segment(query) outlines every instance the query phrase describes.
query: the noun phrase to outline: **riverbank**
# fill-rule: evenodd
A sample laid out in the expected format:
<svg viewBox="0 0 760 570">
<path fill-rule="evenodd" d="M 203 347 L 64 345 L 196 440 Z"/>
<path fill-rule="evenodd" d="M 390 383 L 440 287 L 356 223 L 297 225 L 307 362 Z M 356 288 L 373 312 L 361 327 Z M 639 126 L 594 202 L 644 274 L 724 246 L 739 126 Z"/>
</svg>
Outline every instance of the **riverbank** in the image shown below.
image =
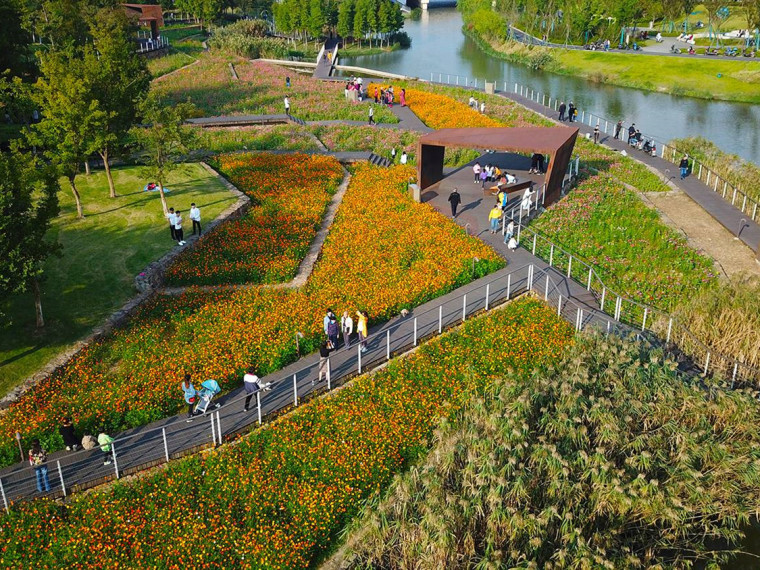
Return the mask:
<svg viewBox="0 0 760 570">
<path fill-rule="evenodd" d="M 527 46 L 521 43 L 512 41 L 488 40 L 480 36 L 472 27 L 465 23 L 463 30 L 487 55 L 526 66 L 534 70 L 541 70 L 562 75 L 578 77 L 593 82 L 674 95 L 710 100 L 760 104 L 760 62 L 754 60 L 736 59 L 703 59 L 673 58 L 666 56 L 618 53 Z"/>
</svg>

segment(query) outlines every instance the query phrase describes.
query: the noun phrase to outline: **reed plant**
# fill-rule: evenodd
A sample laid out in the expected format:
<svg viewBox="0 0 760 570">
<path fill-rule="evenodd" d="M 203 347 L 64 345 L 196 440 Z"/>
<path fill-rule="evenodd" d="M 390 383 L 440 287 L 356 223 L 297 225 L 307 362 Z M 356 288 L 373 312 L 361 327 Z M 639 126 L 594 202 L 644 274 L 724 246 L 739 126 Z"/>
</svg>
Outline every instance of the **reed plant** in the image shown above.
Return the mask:
<svg viewBox="0 0 760 570">
<path fill-rule="evenodd" d="M 370 504 L 350 535 L 346 567 L 395 569 L 410 568 L 681 568 L 713 568 L 729 559 L 760 503 L 758 488 L 760 469 L 756 463 L 760 409 L 751 394 L 718 390 L 678 374 L 675 363 L 663 361 L 660 354 L 643 352 L 639 344 L 608 337 L 586 337 L 569 349 L 560 363 L 537 368 L 530 379 L 509 375 L 473 399 L 456 415 L 440 425 L 427 460 L 396 479 L 380 504 Z"/>
</svg>

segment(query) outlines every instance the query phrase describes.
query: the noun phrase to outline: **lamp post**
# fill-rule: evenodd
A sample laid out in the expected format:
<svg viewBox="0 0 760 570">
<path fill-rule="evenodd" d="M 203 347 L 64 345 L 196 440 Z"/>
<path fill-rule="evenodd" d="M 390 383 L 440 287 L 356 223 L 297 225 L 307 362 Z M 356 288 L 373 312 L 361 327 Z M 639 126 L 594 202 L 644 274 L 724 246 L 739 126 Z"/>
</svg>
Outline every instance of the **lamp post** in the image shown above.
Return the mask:
<svg viewBox="0 0 760 570">
<path fill-rule="evenodd" d="M 299 331 L 295 333 L 295 343 L 296 347 L 297 357 L 300 358 L 300 347 L 299 338 L 303 338 L 305 336 Z"/>
<path fill-rule="evenodd" d="M 16 438 L 19 449 L 21 459 L 22 463 L 25 460 L 23 450 L 21 442 L 22 438 L 22 437 L 20 432 L 16 432 Z"/>
</svg>

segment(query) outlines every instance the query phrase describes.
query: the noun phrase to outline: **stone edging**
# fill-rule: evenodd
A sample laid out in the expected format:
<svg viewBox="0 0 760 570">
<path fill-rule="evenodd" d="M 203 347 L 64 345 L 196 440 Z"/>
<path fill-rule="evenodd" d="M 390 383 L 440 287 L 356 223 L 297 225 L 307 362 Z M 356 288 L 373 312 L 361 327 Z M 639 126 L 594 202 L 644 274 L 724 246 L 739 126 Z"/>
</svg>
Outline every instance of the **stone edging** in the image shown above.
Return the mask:
<svg viewBox="0 0 760 570">
<path fill-rule="evenodd" d="M 4 397 L 0 398 L 0 410 L 4 410 L 30 389 L 53 374 L 86 347 L 100 340 L 117 328 L 124 326 L 133 313 L 154 293 L 156 283 L 160 283 L 166 269 L 185 248 L 175 247 L 158 260 L 148 265 L 145 270 L 135 277 L 135 284 L 138 294 L 130 299 L 125 304 L 115 311 L 100 325 L 96 327 L 83 339 L 76 342 L 68 349 L 58 354 L 46 364 L 11 390 Z M 243 215 L 250 206 L 250 199 L 222 176 L 204 162 L 200 162 L 203 168 L 218 178 L 228 190 L 237 195 L 237 201 L 226 209 L 207 225 L 205 230 L 209 231 L 224 221 Z M 197 236 L 189 236 L 187 247 L 191 247 L 200 240 Z"/>
</svg>

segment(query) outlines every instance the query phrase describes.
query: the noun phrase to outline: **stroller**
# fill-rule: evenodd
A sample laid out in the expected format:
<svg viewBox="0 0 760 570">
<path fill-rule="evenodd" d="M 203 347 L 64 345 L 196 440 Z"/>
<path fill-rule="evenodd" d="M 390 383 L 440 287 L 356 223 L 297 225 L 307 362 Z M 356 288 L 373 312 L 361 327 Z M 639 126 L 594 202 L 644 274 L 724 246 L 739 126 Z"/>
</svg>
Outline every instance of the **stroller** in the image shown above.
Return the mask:
<svg viewBox="0 0 760 570">
<path fill-rule="evenodd" d="M 201 387 L 197 392 L 197 403 L 194 411 L 194 415 L 206 414 L 213 397 L 221 391 L 219 384 L 214 379 L 209 379 L 201 383 Z M 216 403 L 213 408 L 215 409 L 220 407 L 220 403 Z"/>
</svg>

